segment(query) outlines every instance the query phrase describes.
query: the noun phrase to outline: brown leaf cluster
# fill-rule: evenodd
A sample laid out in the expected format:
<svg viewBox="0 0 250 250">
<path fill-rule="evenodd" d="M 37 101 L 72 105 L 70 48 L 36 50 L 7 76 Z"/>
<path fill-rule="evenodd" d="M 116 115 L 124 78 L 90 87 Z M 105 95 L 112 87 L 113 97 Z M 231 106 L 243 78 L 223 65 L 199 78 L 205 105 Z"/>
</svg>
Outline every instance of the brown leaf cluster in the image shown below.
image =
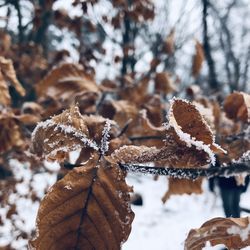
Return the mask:
<svg viewBox="0 0 250 250">
<path fill-rule="evenodd" d="M 8 86 L 11 85 L 13 86 L 18 93 L 22 96 L 26 95 L 25 94 L 25 90 L 22 86 L 17 79 L 15 70 L 14 69 L 13 65 L 12 60 L 4 58 L 5 57 L 0 56 L 0 90 L 1 94 L 0 97 L 0 102 L 2 105 L 9 106 L 11 102 L 11 98 L 9 93 L 9 89 Z"/>
<path fill-rule="evenodd" d="M 244 218 L 215 218 L 210 220 L 206 222 L 198 229 L 192 229 L 189 233 L 187 238 L 185 241 L 185 250 L 202 250 L 208 240 L 211 244 L 213 246 L 220 244 L 224 244 L 228 249 L 240 249 L 246 247 L 250 245 L 250 226 L 249 216 Z"/>
</svg>

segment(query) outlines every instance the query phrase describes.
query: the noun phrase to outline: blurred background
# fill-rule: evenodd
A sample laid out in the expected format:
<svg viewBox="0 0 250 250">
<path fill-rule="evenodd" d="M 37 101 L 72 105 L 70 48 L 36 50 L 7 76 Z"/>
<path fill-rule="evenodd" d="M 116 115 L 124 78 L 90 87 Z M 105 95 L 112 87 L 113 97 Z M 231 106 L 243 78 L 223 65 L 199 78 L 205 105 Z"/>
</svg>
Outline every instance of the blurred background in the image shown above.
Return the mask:
<svg viewBox="0 0 250 250">
<path fill-rule="evenodd" d="M 220 144 L 232 153 L 227 156 L 227 164 L 250 149 L 249 124 L 249 100 L 240 104 L 232 116 L 228 117 L 235 98 L 249 98 L 250 84 L 250 0 L 98 0 L 0 0 L 0 203 L 0 250 L 27 249 L 28 242 L 35 234 L 35 219 L 40 202 L 49 187 L 65 174 L 61 172 L 59 164 L 43 161 L 30 154 L 31 134 L 38 122 L 47 119 L 52 115 L 57 114 L 77 102 L 82 114 L 98 114 L 116 121 L 121 129 L 126 127 L 131 121 L 138 131 L 124 130 L 126 135 L 135 145 L 143 145 L 144 141 L 138 141 L 132 136 L 149 136 L 148 132 L 135 126 L 141 118 L 159 128 L 165 121 L 170 99 L 174 96 L 183 97 L 197 101 Z M 128 181 L 142 197 L 142 206 L 133 206 L 136 215 L 128 242 L 124 244 L 123 249 L 131 250 L 135 249 L 178 250 L 183 249 L 185 237 L 190 229 L 198 227 L 207 220 L 224 214 L 218 185 L 210 192 L 206 181 L 201 184 L 205 195 L 175 195 L 163 206 L 161 199 L 169 184 L 164 176 L 155 182 L 151 176 L 129 175 Z M 245 216 L 249 213 L 249 192 L 242 194 L 241 207 Z M 245 91 L 232 96 L 228 102 L 229 112 L 220 111 L 224 98 L 233 91 Z M 157 146 L 164 145 L 162 141 Z"/>
<path fill-rule="evenodd" d="M 250 47 L 249 39 L 250 29 L 249 19 L 250 7 L 248 0 L 225 0 L 221 1 L 207 0 L 194 1 L 190 0 L 161 1 L 139 0 L 132 1 L 126 0 L 116 0 L 112 1 L 100 0 L 83 1 L 43 0 L 36 1 L 22 0 L 0 1 L 1 55 L 12 58 L 20 81 L 25 85 L 31 85 L 50 68 L 61 60 L 66 58 L 72 61 L 81 63 L 95 78 L 99 82 L 106 80 L 114 80 L 121 85 L 126 81 L 139 81 L 145 77 L 154 81 L 157 76 L 173 82 L 173 88 L 182 89 L 190 84 L 197 83 L 204 89 L 213 92 L 221 91 L 227 93 L 233 90 L 240 90 L 245 91 L 249 89 L 249 69 Z M 27 60 L 28 56 L 32 56 L 32 63 Z M 163 76 L 155 73 L 168 73 Z M 26 72 L 30 73 L 28 78 Z"/>
</svg>

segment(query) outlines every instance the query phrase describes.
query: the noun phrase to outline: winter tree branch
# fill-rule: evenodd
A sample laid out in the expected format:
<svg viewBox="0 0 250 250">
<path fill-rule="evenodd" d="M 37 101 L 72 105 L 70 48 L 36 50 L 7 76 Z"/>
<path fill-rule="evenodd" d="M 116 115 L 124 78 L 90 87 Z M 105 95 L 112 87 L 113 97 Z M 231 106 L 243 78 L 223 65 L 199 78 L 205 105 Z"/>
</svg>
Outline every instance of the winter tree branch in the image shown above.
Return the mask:
<svg viewBox="0 0 250 250">
<path fill-rule="evenodd" d="M 157 175 L 161 175 L 168 176 L 173 178 L 184 179 L 196 180 L 197 178 L 202 177 L 210 178 L 218 176 L 223 177 L 227 177 L 236 176 L 240 174 L 250 174 L 250 162 L 245 162 L 247 163 L 232 163 L 228 165 L 225 167 L 211 167 L 206 169 L 198 168 L 177 168 L 161 167 L 157 167 L 159 166 L 152 167 L 141 165 L 131 164 L 127 164 L 119 163 L 119 166 L 124 170 L 128 171 L 128 172 L 148 174 Z"/>
</svg>

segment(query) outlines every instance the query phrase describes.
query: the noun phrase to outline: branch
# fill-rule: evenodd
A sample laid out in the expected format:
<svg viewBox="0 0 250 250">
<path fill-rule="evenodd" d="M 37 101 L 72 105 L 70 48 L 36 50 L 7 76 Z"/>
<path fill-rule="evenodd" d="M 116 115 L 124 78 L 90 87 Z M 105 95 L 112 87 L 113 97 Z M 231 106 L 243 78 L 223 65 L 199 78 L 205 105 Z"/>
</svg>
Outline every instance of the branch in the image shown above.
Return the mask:
<svg viewBox="0 0 250 250">
<path fill-rule="evenodd" d="M 13 4 L 17 12 L 18 20 L 18 33 L 19 31 L 18 35 L 19 43 L 22 43 L 23 41 L 24 35 L 23 33 L 24 31 L 22 23 L 22 16 L 20 6 L 20 4 L 18 0 L 17 0 L 13 2 Z"/>
<path fill-rule="evenodd" d="M 211 167 L 206 169 L 198 168 L 180 168 L 158 167 L 157 166 L 153 167 L 145 166 L 133 164 L 127 164 L 119 163 L 120 168 L 129 172 L 138 173 L 157 175 L 162 175 L 174 178 L 195 180 L 200 177 L 212 178 L 217 176 L 224 177 L 237 176 L 237 175 L 245 173 L 250 174 L 250 167 L 249 162 L 245 163 L 232 163 L 229 165 L 225 167 Z"/>
<path fill-rule="evenodd" d="M 202 0 L 203 6 L 203 14 L 202 18 L 203 24 L 203 45 L 206 59 L 209 71 L 209 85 L 210 85 L 212 89 L 218 89 L 219 85 L 217 78 L 215 67 L 215 63 L 213 58 L 212 55 L 210 42 L 208 32 L 208 27 L 207 20 L 209 1 L 207 0 Z"/>
<path fill-rule="evenodd" d="M 163 140 L 166 138 L 162 136 L 133 136 L 128 138 L 132 141 L 139 140 L 153 140 L 151 139 L 158 140 Z"/>
</svg>

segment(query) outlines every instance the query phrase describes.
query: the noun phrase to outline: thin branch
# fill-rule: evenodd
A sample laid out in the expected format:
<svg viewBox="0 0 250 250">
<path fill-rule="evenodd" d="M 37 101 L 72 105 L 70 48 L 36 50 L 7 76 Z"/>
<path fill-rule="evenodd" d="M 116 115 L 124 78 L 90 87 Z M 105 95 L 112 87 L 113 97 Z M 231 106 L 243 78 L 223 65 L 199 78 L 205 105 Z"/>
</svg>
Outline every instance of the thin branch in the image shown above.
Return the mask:
<svg viewBox="0 0 250 250">
<path fill-rule="evenodd" d="M 121 137 L 125 132 L 126 134 L 127 129 L 128 131 L 129 126 L 132 121 L 131 117 L 126 123 L 122 129 L 121 130 L 117 137 Z"/>
<path fill-rule="evenodd" d="M 21 11 L 20 4 L 18 0 L 17 0 L 13 2 L 13 4 L 17 12 L 18 20 L 18 31 L 19 43 L 22 43 L 23 41 L 24 35 L 24 31 L 22 23 L 22 16 Z"/>
<path fill-rule="evenodd" d="M 163 140 L 166 138 L 162 136 L 133 136 L 135 137 L 130 137 L 128 138 L 132 141 L 139 140 L 150 140 L 154 139 L 155 140 Z"/>
<path fill-rule="evenodd" d="M 138 173 L 157 175 L 162 175 L 174 178 L 196 180 L 197 178 L 204 177 L 209 178 L 218 176 L 223 177 L 237 176 L 237 175 L 245 173 L 250 174 L 250 166 L 248 161 L 248 164 L 238 163 L 232 163 L 229 165 L 225 167 L 211 167 L 206 169 L 198 168 L 180 168 L 158 167 L 159 166 L 152 167 L 133 164 L 127 164 L 119 163 L 120 168 L 129 172 Z"/>
</svg>

